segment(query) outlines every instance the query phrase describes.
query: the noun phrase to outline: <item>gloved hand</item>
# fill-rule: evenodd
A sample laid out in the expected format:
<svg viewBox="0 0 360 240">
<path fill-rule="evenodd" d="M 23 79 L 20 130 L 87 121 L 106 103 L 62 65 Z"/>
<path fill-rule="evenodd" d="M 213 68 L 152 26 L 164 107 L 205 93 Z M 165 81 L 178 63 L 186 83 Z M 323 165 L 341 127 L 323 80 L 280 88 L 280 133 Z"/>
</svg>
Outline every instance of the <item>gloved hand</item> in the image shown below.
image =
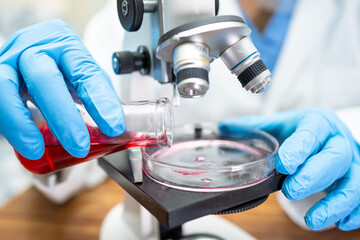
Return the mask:
<svg viewBox="0 0 360 240">
<path fill-rule="evenodd" d="M 87 128 L 78 111 L 68 90 L 67 84 L 73 87 L 89 113 L 102 131 L 109 136 L 120 135 L 124 130 L 124 119 L 121 104 L 113 89 L 109 78 L 95 62 L 77 35 L 67 24 L 60 20 L 52 20 L 25 28 L 14 33 L 0 49 L 0 133 L 4 135 L 12 146 L 23 156 L 30 159 L 38 159 L 44 154 L 44 142 L 40 132 L 30 117 L 29 111 L 25 108 L 20 95 L 26 88 L 45 118 L 52 132 L 70 154 L 76 157 L 85 157 L 90 149 L 90 138 Z"/>
<path fill-rule="evenodd" d="M 359 146 L 355 141 L 350 132 L 332 110 L 321 108 L 311 108 L 306 110 L 285 112 L 267 116 L 250 116 L 224 121 L 219 124 L 220 131 L 225 134 L 236 131 L 243 126 L 258 128 L 271 134 L 278 139 L 281 145 L 278 152 L 279 157 L 276 163 L 276 169 L 281 173 L 288 175 L 283 184 L 282 189 L 285 196 L 292 200 L 299 200 L 325 189 L 331 191 L 328 195 L 313 206 L 307 213 L 305 217 L 306 224 L 313 230 L 319 230 L 335 223 L 340 230 L 352 230 L 360 227 L 360 163 Z"/>
</svg>

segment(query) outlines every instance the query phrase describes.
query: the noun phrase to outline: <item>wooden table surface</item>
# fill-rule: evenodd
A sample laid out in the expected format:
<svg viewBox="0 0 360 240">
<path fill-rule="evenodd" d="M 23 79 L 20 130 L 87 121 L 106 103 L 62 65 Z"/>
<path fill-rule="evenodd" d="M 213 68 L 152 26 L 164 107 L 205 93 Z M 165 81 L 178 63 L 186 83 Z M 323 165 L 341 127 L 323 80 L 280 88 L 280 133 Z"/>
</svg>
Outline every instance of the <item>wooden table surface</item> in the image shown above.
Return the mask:
<svg viewBox="0 0 360 240">
<path fill-rule="evenodd" d="M 69 239 L 73 240 L 84 239 L 89 240 L 98 238 L 101 223 L 108 211 L 119 202 L 123 200 L 124 192 L 116 183 L 109 179 L 99 186 L 83 193 L 73 199 L 69 202 L 63 205 L 55 205 L 48 200 L 34 188 L 31 188 L 0 209 L 0 239 L 13 240 L 11 239 L 22 240 L 46 240 Z M 231 221 L 258 239 L 272 239 L 276 240 L 289 239 L 293 240 L 298 239 L 323 239 L 325 240 L 360 239 L 360 230 L 348 232 L 343 232 L 336 229 L 324 232 L 309 232 L 302 230 L 292 223 L 281 209 L 276 200 L 273 193 L 266 202 L 260 206 L 252 210 L 242 213 L 223 216 L 227 219 Z"/>
</svg>

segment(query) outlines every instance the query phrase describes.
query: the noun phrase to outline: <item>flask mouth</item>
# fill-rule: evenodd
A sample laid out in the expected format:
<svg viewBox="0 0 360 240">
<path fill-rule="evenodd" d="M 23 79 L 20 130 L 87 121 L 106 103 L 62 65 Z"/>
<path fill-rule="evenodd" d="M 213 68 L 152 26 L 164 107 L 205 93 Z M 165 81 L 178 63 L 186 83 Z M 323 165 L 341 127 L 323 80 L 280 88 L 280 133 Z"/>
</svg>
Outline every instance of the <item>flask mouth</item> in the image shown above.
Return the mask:
<svg viewBox="0 0 360 240">
<path fill-rule="evenodd" d="M 173 120 L 174 122 L 173 108 L 170 100 L 169 99 L 164 97 L 157 100 L 156 105 L 156 117 L 155 126 L 157 142 L 160 147 L 169 147 L 172 145 L 173 139 Z"/>
</svg>

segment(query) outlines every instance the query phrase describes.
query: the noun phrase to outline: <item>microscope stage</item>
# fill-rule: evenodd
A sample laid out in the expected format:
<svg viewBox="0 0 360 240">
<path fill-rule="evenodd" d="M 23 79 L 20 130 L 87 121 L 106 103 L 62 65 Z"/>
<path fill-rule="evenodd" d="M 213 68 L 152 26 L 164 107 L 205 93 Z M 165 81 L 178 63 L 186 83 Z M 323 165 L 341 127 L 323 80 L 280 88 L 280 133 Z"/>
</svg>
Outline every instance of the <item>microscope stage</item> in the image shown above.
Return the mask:
<svg viewBox="0 0 360 240">
<path fill-rule="evenodd" d="M 129 194 L 159 220 L 162 224 L 168 228 L 174 228 L 186 222 L 209 214 L 226 213 L 236 212 L 249 209 L 262 203 L 270 193 L 274 192 L 280 189 L 285 176 L 276 172 L 265 180 L 253 186 L 232 191 L 216 192 L 199 192 L 178 190 L 158 183 L 154 181 L 144 174 L 142 183 L 134 183 L 133 175 L 131 169 L 129 161 L 120 156 L 122 153 L 116 153 L 99 159 L 98 163 L 107 173 L 114 180 Z"/>
</svg>

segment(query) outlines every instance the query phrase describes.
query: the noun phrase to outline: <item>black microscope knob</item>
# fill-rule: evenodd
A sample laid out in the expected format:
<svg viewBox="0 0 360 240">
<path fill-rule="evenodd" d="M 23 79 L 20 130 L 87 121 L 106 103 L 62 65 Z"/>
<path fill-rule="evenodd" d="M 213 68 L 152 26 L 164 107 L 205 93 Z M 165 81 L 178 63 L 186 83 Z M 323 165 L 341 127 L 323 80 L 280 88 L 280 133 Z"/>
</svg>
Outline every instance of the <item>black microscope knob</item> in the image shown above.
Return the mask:
<svg viewBox="0 0 360 240">
<path fill-rule="evenodd" d="M 145 75 L 149 74 L 151 65 L 151 61 L 149 52 L 146 47 L 142 46 L 140 46 L 137 51 L 138 52 L 130 52 L 128 51 L 116 52 L 113 54 L 112 59 L 113 69 L 116 74 L 122 74 L 131 73 L 135 71 L 140 71 L 141 75 Z"/>
<path fill-rule="evenodd" d="M 224 214 L 232 214 L 246 211 L 254 208 L 260 205 L 265 202 L 268 198 L 269 195 L 268 195 L 261 197 L 251 201 L 245 203 L 235 207 L 225 210 L 221 211 L 215 214 L 221 215 Z"/>
<path fill-rule="evenodd" d="M 117 5 L 118 15 L 121 23 L 124 29 L 128 31 L 138 31 L 141 26 L 143 20 L 144 10 L 144 5 L 143 0 L 117 0 Z"/>
</svg>

